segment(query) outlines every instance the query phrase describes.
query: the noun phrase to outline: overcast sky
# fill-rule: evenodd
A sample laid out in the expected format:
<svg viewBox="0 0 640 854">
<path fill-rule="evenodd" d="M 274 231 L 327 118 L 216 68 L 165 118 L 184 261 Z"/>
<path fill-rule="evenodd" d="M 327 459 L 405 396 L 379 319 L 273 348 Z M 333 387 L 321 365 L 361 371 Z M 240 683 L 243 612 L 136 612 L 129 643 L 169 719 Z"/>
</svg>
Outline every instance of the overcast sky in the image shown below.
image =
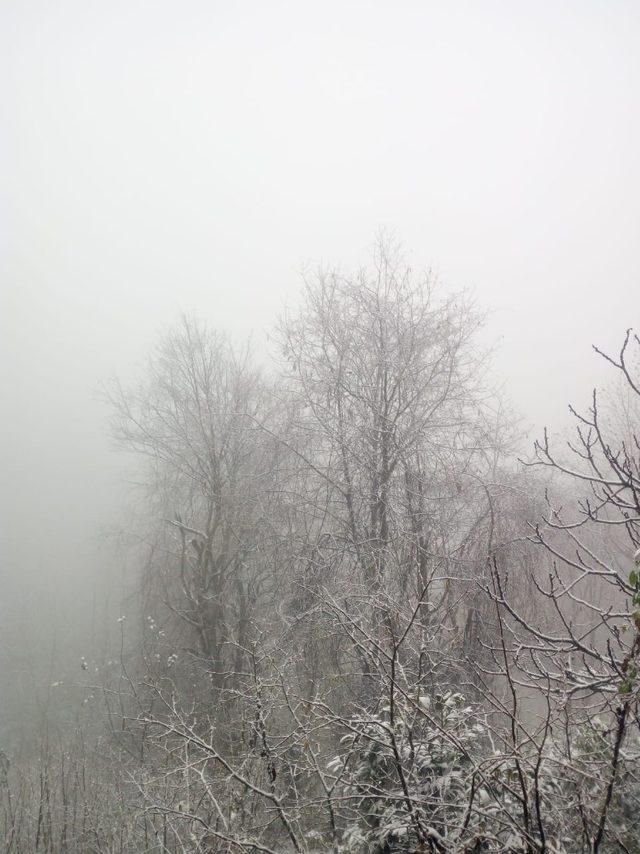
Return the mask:
<svg viewBox="0 0 640 854">
<path fill-rule="evenodd" d="M 568 400 L 582 401 L 598 372 L 588 346 L 594 341 L 611 347 L 640 316 L 640 4 L 636 2 L 425 2 L 289 2 L 0 0 L 0 58 L 2 175 L 1 228 L 4 509 L 12 577 L 33 577 L 48 590 L 62 567 L 91 562 L 95 532 L 109 521 L 121 472 L 109 454 L 103 411 L 93 396 L 99 381 L 115 372 L 125 376 L 144 359 L 158 332 L 184 309 L 240 335 L 261 337 L 285 302 L 295 302 L 303 266 L 322 261 L 349 269 L 365 261 L 376 229 L 388 227 L 402 240 L 414 267 L 433 265 L 449 288 L 469 287 L 492 313 L 488 337 L 501 341 L 495 365 L 516 408 L 535 426 L 559 420 Z"/>
</svg>

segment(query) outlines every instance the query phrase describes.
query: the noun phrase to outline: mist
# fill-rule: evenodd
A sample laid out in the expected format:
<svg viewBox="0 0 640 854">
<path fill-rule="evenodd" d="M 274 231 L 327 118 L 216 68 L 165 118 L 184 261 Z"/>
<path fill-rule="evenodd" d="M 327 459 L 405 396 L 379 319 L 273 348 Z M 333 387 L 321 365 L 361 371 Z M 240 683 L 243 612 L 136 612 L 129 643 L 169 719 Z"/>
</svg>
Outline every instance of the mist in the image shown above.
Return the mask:
<svg viewBox="0 0 640 854">
<path fill-rule="evenodd" d="M 136 489 L 141 465 L 114 442 L 104 390 L 115 376 L 129 387 L 144 378 L 156 344 L 186 315 L 227 334 L 238 348 L 249 338 L 257 363 L 272 366 L 278 318 L 304 310 L 303 280 L 334 266 L 347 277 L 369 262 L 380 232 L 401 243 L 404 262 L 417 275 L 429 269 L 445 295 L 464 291 L 486 317 L 477 346 L 492 349 L 489 376 L 518 425 L 514 457 L 528 454 L 545 426 L 557 437 L 571 424 L 567 405 L 588 406 L 593 386 L 607 386 L 611 369 L 591 348 L 618 354 L 628 327 L 639 328 L 640 206 L 640 8 L 633 2 L 446 3 L 142 2 L 3 2 L 0 11 L 1 150 L 2 482 L 0 746 L 8 755 L 55 707 L 51 684 L 79 679 L 81 658 L 104 663 L 118 644 L 117 616 L 136 612 L 141 555 L 130 544 L 134 508 L 144 513 L 144 500 Z"/>
</svg>

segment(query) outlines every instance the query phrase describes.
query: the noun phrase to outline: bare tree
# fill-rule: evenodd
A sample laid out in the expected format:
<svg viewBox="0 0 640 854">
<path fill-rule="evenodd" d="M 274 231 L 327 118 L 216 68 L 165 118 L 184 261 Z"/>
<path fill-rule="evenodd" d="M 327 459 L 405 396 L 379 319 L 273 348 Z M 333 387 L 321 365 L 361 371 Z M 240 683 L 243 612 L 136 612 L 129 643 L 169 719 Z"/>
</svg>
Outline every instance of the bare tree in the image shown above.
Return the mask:
<svg viewBox="0 0 640 854">
<path fill-rule="evenodd" d="M 489 515 L 483 488 L 498 479 L 499 464 L 511 440 L 511 426 L 485 377 L 486 356 L 475 341 L 483 319 L 464 294 L 442 294 L 433 274 L 416 277 L 391 242 L 382 237 L 375 245 L 372 268 L 349 277 L 323 270 L 306 281 L 303 305 L 297 316 L 287 318 L 280 324 L 279 339 L 289 374 L 288 390 L 299 413 L 298 432 L 303 437 L 308 473 L 306 501 L 314 510 L 317 523 L 304 579 L 310 587 L 317 578 L 345 579 L 386 596 L 437 596 L 460 597 L 460 581 L 484 569 L 484 560 L 477 561 L 472 545 L 486 539 Z M 390 611 L 383 607 L 375 617 L 382 633 Z"/>
<path fill-rule="evenodd" d="M 493 560 L 491 585 L 486 590 L 495 603 L 501 643 L 492 648 L 496 669 L 506 680 L 511 701 L 506 712 L 512 723 L 514 752 L 525 742 L 541 745 L 554 732 L 558 777 L 564 780 L 566 792 L 575 809 L 572 833 L 577 850 L 638 850 L 632 815 L 637 812 L 640 786 L 632 765 L 638 754 L 638 660 L 640 653 L 640 587 L 636 566 L 640 541 L 640 440 L 630 416 L 640 399 L 639 339 L 628 330 L 617 358 L 593 348 L 616 370 L 626 389 L 623 421 L 608 397 L 594 391 L 586 414 L 569 407 L 575 421 L 575 434 L 560 451 L 554 449 L 546 431 L 542 440 L 535 443 L 535 457 L 528 465 L 547 470 L 555 477 L 547 493 L 547 510 L 542 522 L 533 525 L 532 541 L 539 546 L 543 564 L 536 567 L 510 567 L 511 572 L 526 570 L 538 613 L 524 613 L 509 593 L 505 579 L 509 568 Z M 523 804 L 536 795 L 525 787 L 522 792 Z M 540 829 L 538 845 L 545 839 Z"/>
</svg>

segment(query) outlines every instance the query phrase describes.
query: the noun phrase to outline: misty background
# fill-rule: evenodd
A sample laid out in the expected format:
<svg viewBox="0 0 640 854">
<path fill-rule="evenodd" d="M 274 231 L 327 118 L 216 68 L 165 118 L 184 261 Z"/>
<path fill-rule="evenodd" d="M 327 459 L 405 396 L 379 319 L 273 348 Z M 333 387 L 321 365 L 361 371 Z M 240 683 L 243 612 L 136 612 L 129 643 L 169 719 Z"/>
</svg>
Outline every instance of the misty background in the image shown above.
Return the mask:
<svg viewBox="0 0 640 854">
<path fill-rule="evenodd" d="M 613 348 L 638 317 L 640 190 L 640 7 L 634 2 L 501 3 L 355 2 L 40 2 L 5 0 L 0 5 L 1 156 L 2 476 L 1 724 L 3 731 L 26 696 L 45 702 L 48 683 L 78 668 L 78 655 L 96 656 L 91 628 L 125 608 L 130 565 L 108 532 L 122 527 L 128 465 L 112 448 L 99 384 L 115 374 L 127 381 L 142 367 L 159 334 L 185 310 L 241 339 L 250 334 L 259 353 L 277 314 L 297 300 L 303 270 L 325 261 L 350 271 L 366 261 L 376 229 L 386 227 L 401 239 L 414 268 L 434 267 L 448 288 L 469 287 L 490 315 L 486 340 L 497 344 L 495 371 L 531 437 L 546 424 L 561 430 L 567 402 L 583 403 L 603 366 L 589 354 L 591 343 Z"/>
</svg>

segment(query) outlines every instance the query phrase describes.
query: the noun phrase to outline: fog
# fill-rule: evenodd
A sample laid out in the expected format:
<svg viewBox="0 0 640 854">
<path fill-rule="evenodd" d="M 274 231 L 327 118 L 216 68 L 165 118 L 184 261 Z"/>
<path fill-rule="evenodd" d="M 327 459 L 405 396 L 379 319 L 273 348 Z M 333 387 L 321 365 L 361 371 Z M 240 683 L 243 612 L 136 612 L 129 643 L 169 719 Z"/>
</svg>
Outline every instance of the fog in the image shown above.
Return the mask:
<svg viewBox="0 0 640 854">
<path fill-rule="evenodd" d="M 640 8 L 634 2 L 269 2 L 113 2 L 4 0 L 0 8 L 2 366 L 2 728 L 15 731 L 17 692 L 30 668 L 46 671 L 41 685 L 77 666 L 77 655 L 91 648 L 91 623 L 118 614 L 135 568 L 106 533 L 126 526 L 130 465 L 114 448 L 99 387 L 114 374 L 128 381 L 141 372 L 158 337 L 185 312 L 252 343 L 262 359 L 274 322 L 287 306 L 298 306 L 303 272 L 327 263 L 349 272 L 366 263 L 380 228 L 400 239 L 411 267 L 435 270 L 446 289 L 468 288 L 488 318 L 483 340 L 495 347 L 493 373 L 522 422 L 527 443 L 547 425 L 562 430 L 569 402 L 582 404 L 605 375 L 590 346 L 615 349 L 640 316 Z"/>
</svg>

